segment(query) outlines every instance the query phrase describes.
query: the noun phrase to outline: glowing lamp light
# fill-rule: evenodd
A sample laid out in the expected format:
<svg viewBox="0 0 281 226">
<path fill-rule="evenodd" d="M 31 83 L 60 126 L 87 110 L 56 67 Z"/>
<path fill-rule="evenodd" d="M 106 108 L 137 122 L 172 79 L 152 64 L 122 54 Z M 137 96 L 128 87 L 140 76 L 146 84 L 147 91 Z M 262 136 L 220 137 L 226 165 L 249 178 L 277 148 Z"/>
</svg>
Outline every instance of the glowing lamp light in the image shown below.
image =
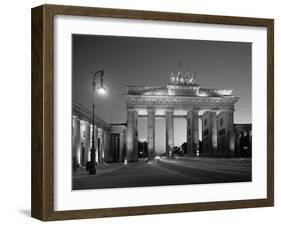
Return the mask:
<svg viewBox="0 0 281 226">
<path fill-rule="evenodd" d="M 98 93 L 101 95 L 105 95 L 106 93 L 106 89 L 103 87 L 99 87 L 98 89 Z"/>
</svg>

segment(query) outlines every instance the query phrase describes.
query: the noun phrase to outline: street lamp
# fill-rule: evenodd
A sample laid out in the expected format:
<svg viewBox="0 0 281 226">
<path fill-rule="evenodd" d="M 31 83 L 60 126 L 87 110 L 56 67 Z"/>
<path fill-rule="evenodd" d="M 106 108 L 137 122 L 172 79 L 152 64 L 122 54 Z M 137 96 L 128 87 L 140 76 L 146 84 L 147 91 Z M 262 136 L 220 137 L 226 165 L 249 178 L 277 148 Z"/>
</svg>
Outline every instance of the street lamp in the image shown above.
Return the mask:
<svg viewBox="0 0 281 226">
<path fill-rule="evenodd" d="M 92 129 L 93 127 L 92 134 L 92 146 L 91 150 L 90 159 L 89 174 L 96 174 L 95 160 L 96 156 L 95 141 L 95 131 L 94 133 L 95 125 L 95 102 L 96 84 L 96 78 L 99 74 L 100 76 L 100 85 L 97 89 L 97 90 L 100 95 L 104 95 L 106 92 L 106 90 L 103 85 L 103 79 L 104 71 L 102 68 L 101 70 L 94 72 L 96 73 L 91 72 L 91 73 L 93 76 L 93 96 L 92 115 Z"/>
</svg>

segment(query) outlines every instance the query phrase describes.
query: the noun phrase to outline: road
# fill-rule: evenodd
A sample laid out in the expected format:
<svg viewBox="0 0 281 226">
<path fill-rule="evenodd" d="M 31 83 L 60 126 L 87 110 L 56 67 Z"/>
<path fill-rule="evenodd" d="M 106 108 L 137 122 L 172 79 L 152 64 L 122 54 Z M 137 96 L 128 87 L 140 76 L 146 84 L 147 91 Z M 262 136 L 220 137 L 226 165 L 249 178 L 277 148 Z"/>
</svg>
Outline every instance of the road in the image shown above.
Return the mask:
<svg viewBox="0 0 281 226">
<path fill-rule="evenodd" d="M 238 182 L 244 182 L 251 181 L 251 159 L 228 159 L 206 158 L 186 158 L 168 159 L 162 158 L 149 163 L 144 161 L 128 164 L 118 168 L 116 167 L 112 170 L 110 170 L 110 163 L 106 172 L 95 175 L 79 176 L 73 178 L 73 189 L 114 188 L 127 187 L 150 186 L 172 185 L 189 184 L 217 183 Z"/>
</svg>

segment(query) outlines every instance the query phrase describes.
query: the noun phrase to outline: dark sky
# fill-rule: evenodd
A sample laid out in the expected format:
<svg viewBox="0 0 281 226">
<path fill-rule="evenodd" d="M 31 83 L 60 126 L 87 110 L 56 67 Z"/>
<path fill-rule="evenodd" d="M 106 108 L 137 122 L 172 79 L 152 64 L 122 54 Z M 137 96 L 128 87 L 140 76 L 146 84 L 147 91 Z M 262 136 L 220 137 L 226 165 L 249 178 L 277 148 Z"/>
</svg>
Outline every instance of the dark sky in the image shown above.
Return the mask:
<svg viewBox="0 0 281 226">
<path fill-rule="evenodd" d="M 108 94 L 103 97 L 97 96 L 96 101 L 96 112 L 100 116 L 107 122 L 118 123 L 126 122 L 126 106 L 122 94 L 126 94 L 126 85 L 147 86 L 164 86 L 169 82 L 170 72 L 178 70 L 178 61 L 183 61 L 182 67 L 183 71 L 197 72 L 197 82 L 201 87 L 208 88 L 233 89 L 233 94 L 240 97 L 236 107 L 234 118 L 235 123 L 247 123 L 251 122 L 251 43 L 211 41 L 189 40 L 127 37 L 83 35 L 73 35 L 73 76 L 72 85 L 73 99 L 89 109 L 91 109 L 92 99 L 92 80 L 90 73 L 104 68 L 104 82 L 107 88 Z M 140 132 L 140 137 L 145 137 L 146 131 L 143 121 L 141 119 L 139 124 Z M 180 143 L 185 136 L 183 127 L 178 135 L 183 138 L 176 140 L 177 134 L 175 134 L 175 143 Z M 162 127 L 161 123 L 156 122 L 156 132 Z M 179 119 L 175 124 L 179 126 L 182 124 Z"/>
</svg>

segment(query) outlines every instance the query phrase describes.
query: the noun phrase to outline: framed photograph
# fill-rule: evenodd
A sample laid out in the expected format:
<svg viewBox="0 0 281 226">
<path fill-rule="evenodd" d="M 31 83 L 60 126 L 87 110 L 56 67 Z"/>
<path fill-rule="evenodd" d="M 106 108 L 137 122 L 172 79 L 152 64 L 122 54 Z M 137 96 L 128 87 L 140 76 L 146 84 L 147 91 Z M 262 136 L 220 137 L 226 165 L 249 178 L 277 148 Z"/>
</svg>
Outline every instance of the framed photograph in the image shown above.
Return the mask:
<svg viewBox="0 0 281 226">
<path fill-rule="evenodd" d="M 32 9 L 32 216 L 43 221 L 56 220 L 107 217 L 240 208 L 273 206 L 274 198 L 274 20 L 270 19 L 159 12 L 52 5 L 43 5 Z"/>
</svg>

